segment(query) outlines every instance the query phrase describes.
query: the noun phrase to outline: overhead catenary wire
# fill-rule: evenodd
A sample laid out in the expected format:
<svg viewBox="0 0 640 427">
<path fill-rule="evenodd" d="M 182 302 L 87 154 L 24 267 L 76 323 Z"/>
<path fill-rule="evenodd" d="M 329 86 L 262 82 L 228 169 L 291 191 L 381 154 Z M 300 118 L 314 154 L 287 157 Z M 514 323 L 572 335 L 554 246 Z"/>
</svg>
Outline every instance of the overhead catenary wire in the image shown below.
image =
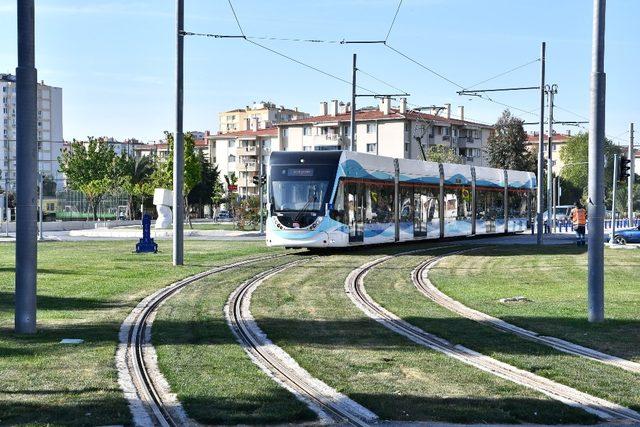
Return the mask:
<svg viewBox="0 0 640 427">
<path fill-rule="evenodd" d="M 408 93 L 408 92 L 393 85 L 369 73 L 360 68 L 357 68 L 357 71 L 381 83 L 395 90 L 399 91 L 399 93 L 409 94 Z"/>
<path fill-rule="evenodd" d="M 504 72 L 498 74 L 494 76 L 481 81 L 470 86 L 468 86 L 463 90 L 467 90 L 488 82 L 518 70 L 527 66 L 535 63 L 540 61 L 540 58 L 536 58 L 536 59 L 520 65 Z"/>
<path fill-rule="evenodd" d="M 393 18 L 387 33 L 385 37 L 384 42 L 386 43 L 390 35 L 394 25 L 399 12 L 402 5 L 403 0 L 399 0 L 399 2 Z"/>
<path fill-rule="evenodd" d="M 187 36 L 194 36 L 221 39 L 246 39 L 276 41 L 282 41 L 306 43 L 327 44 L 383 44 L 384 40 L 349 40 L 345 39 L 337 40 L 303 38 L 280 37 L 268 36 L 257 36 L 241 35 L 227 34 L 207 33 L 187 31 L 184 31 L 180 34 Z"/>
<path fill-rule="evenodd" d="M 242 36 L 246 38 L 246 34 L 245 34 L 243 29 L 241 25 L 237 15 L 234 7 L 231 0 L 228 0 L 228 3 L 230 7 L 234 17 L 235 21 Z"/>
</svg>

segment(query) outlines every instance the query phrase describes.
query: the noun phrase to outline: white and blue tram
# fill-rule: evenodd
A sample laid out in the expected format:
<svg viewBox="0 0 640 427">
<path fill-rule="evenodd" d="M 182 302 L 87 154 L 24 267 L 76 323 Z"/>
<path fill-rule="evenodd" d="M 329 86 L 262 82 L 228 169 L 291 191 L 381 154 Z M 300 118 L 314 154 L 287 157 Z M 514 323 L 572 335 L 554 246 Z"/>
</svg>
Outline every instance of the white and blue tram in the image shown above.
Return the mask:
<svg viewBox="0 0 640 427">
<path fill-rule="evenodd" d="M 531 210 L 536 182 L 534 173 L 474 166 L 399 159 L 347 151 L 320 151 L 316 152 L 275 152 L 271 154 L 268 178 L 268 216 L 266 226 L 266 241 L 268 246 L 302 247 L 341 247 L 460 236 L 522 232 L 531 227 Z"/>
</svg>

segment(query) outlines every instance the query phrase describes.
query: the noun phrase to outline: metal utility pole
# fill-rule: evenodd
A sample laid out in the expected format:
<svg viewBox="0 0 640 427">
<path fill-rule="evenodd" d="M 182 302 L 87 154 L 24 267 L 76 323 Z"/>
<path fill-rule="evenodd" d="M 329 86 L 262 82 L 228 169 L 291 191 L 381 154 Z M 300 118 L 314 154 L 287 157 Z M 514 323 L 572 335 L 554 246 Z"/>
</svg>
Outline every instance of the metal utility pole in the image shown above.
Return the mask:
<svg viewBox="0 0 640 427">
<path fill-rule="evenodd" d="M 184 174 L 184 150 L 183 127 L 183 70 L 184 48 L 184 0 L 176 0 L 176 34 L 177 38 L 176 63 L 176 128 L 174 138 L 173 169 L 173 266 L 184 265 L 184 245 L 183 238 L 184 216 L 183 184 Z"/>
<path fill-rule="evenodd" d="M 36 196 L 38 166 L 37 159 L 37 72 L 35 66 L 35 43 L 34 0 L 19 0 L 17 4 L 18 54 L 18 66 L 16 70 L 16 125 L 17 197 L 15 271 L 15 332 L 20 333 L 32 334 L 36 332 L 37 245 L 37 219 Z"/>
<path fill-rule="evenodd" d="M 630 130 L 629 128 L 630 136 L 628 150 L 628 158 L 630 161 L 630 167 L 628 180 L 627 209 L 627 213 L 629 221 L 629 227 L 633 226 L 634 215 L 633 204 L 633 191 L 635 175 L 635 167 L 634 138 L 634 123 L 630 123 Z"/>
<path fill-rule="evenodd" d="M 9 207 L 9 181 L 10 177 L 9 173 L 10 167 L 10 152 L 7 156 L 8 171 L 5 174 L 5 200 L 4 210 L 5 220 L 5 237 L 9 237 L 9 231 L 8 231 L 10 219 L 10 215 L 11 215 Z M 8 150 L 10 149 L 8 144 L 7 149 Z"/>
<path fill-rule="evenodd" d="M 612 185 L 612 206 L 611 210 L 612 214 L 611 213 L 612 219 L 612 229 L 610 243 L 614 243 L 614 239 L 616 227 L 616 197 L 617 185 L 619 169 L 619 156 L 616 154 L 614 154 Z"/>
<path fill-rule="evenodd" d="M 594 0 L 592 58 L 590 117 L 588 168 L 588 242 L 588 321 L 593 322 L 602 322 L 604 318 L 604 170 L 605 105 L 606 85 L 606 75 L 604 71 L 605 27 L 606 0 Z"/>
<path fill-rule="evenodd" d="M 549 232 L 550 234 L 555 227 L 555 217 L 552 218 L 553 202 L 553 152 L 552 148 L 553 144 L 553 118 L 554 96 L 557 92 L 557 85 L 553 84 L 554 85 L 547 85 L 546 89 L 548 94 L 548 120 L 549 124 L 548 128 L 547 167 L 547 224 L 549 228 Z"/>
<path fill-rule="evenodd" d="M 354 151 L 355 147 L 356 127 L 355 129 L 356 103 L 356 77 L 357 69 L 356 64 L 357 58 L 357 54 L 353 53 L 352 79 L 352 93 L 350 117 L 350 151 Z"/>
<path fill-rule="evenodd" d="M 264 234 L 263 213 L 263 197 L 264 193 L 263 188 L 263 183 L 262 179 L 263 175 L 263 142 L 264 141 L 260 140 L 259 145 L 258 159 L 259 163 L 259 169 L 258 167 L 259 175 L 259 202 L 260 224 L 260 234 Z"/>
<path fill-rule="evenodd" d="M 545 64 L 546 42 L 542 42 L 541 49 L 541 71 L 540 94 L 540 109 L 539 132 L 538 162 L 537 169 L 537 188 L 536 199 L 537 203 L 536 210 L 537 234 L 537 244 L 540 245 L 543 243 L 543 238 L 542 234 L 543 230 L 543 218 L 542 209 L 543 205 L 542 186 L 542 181 L 544 169 L 543 142 L 544 144 L 544 112 L 545 90 Z"/>
<path fill-rule="evenodd" d="M 39 240 L 44 240 L 43 231 L 43 187 L 44 175 L 40 173 L 39 178 Z"/>
</svg>

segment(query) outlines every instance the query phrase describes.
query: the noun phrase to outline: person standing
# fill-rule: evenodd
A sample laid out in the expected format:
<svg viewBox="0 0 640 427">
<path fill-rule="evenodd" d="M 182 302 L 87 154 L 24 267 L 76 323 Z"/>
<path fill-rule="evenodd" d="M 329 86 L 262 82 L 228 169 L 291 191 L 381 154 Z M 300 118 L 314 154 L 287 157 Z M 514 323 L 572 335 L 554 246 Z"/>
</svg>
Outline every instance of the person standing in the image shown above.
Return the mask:
<svg viewBox="0 0 640 427">
<path fill-rule="evenodd" d="M 580 201 L 576 201 L 573 208 L 570 213 L 571 221 L 572 219 L 573 229 L 576 235 L 577 241 L 577 245 L 580 246 L 585 245 L 585 230 L 586 226 L 587 214 L 586 209 L 582 205 Z"/>
</svg>

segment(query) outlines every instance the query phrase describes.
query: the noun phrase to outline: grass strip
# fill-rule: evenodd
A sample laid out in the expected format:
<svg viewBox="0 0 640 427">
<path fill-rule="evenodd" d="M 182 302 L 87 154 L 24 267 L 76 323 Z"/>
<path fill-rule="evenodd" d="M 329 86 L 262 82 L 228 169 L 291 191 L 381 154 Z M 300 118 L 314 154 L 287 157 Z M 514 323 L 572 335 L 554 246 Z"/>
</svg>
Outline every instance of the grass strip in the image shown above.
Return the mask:
<svg viewBox="0 0 640 427">
<path fill-rule="evenodd" d="M 295 257 L 287 257 L 213 275 L 184 289 L 161 307 L 154 321 L 152 339 L 158 355 L 159 366 L 190 417 L 203 424 L 261 424 L 297 422 L 315 420 L 317 416 L 301 402 L 262 371 L 252 362 L 238 343 L 227 325 L 223 309 L 231 292 L 241 283 L 270 267 L 290 261 Z"/>
<path fill-rule="evenodd" d="M 640 362 L 640 260 L 640 251 L 605 249 L 605 321 L 597 325 L 587 322 L 587 257 L 584 247 L 566 246 L 516 246 L 509 247 L 493 247 L 448 258 L 436 266 L 430 274 L 433 283 L 450 296 L 475 309 L 545 335 L 554 336 L 621 357 Z M 500 303 L 499 298 L 525 296 L 530 302 L 506 304 Z"/>
<path fill-rule="evenodd" d="M 405 320 L 427 331 L 446 339 L 455 344 L 459 344 L 512 365 L 596 396 L 610 400 L 637 410 L 640 409 L 640 396 L 637 392 L 637 387 L 640 382 L 640 375 L 576 356 L 560 352 L 543 345 L 528 341 L 511 334 L 500 332 L 492 328 L 462 317 L 442 307 L 425 297 L 416 289 L 411 280 L 410 273 L 417 265 L 425 259 L 424 255 L 408 255 L 385 262 L 369 273 L 365 282 L 367 291 L 378 303 Z M 544 422 L 556 422 L 553 418 Z"/>
<path fill-rule="evenodd" d="M 159 254 L 135 254 L 133 242 L 112 241 L 92 242 L 47 242 L 39 244 L 38 295 L 38 333 L 31 336 L 20 336 L 13 333 L 14 299 L 14 244 L 0 244 L 0 425 L 22 424 L 87 425 L 130 424 L 131 419 L 125 399 L 118 385 L 114 357 L 121 322 L 142 298 L 165 285 L 208 268 L 242 258 L 258 255 L 267 251 L 263 242 L 201 241 L 186 240 L 185 245 L 185 267 L 172 267 L 170 243 L 161 243 Z M 59 345 L 61 338 L 81 338 L 85 343 L 78 345 Z"/>
<path fill-rule="evenodd" d="M 349 272 L 377 255 L 409 250 L 419 246 L 405 245 L 397 248 L 389 247 L 329 255 L 300 267 L 289 270 L 268 280 L 255 293 L 252 311 L 257 322 L 272 340 L 286 351 L 313 375 L 375 412 L 383 419 L 401 421 L 426 421 L 496 423 L 548 422 L 569 423 L 593 423 L 596 418 L 584 412 L 547 398 L 541 394 L 476 369 L 436 352 L 417 345 L 390 331 L 364 315 L 349 301 L 344 290 L 344 281 Z"/>
</svg>

